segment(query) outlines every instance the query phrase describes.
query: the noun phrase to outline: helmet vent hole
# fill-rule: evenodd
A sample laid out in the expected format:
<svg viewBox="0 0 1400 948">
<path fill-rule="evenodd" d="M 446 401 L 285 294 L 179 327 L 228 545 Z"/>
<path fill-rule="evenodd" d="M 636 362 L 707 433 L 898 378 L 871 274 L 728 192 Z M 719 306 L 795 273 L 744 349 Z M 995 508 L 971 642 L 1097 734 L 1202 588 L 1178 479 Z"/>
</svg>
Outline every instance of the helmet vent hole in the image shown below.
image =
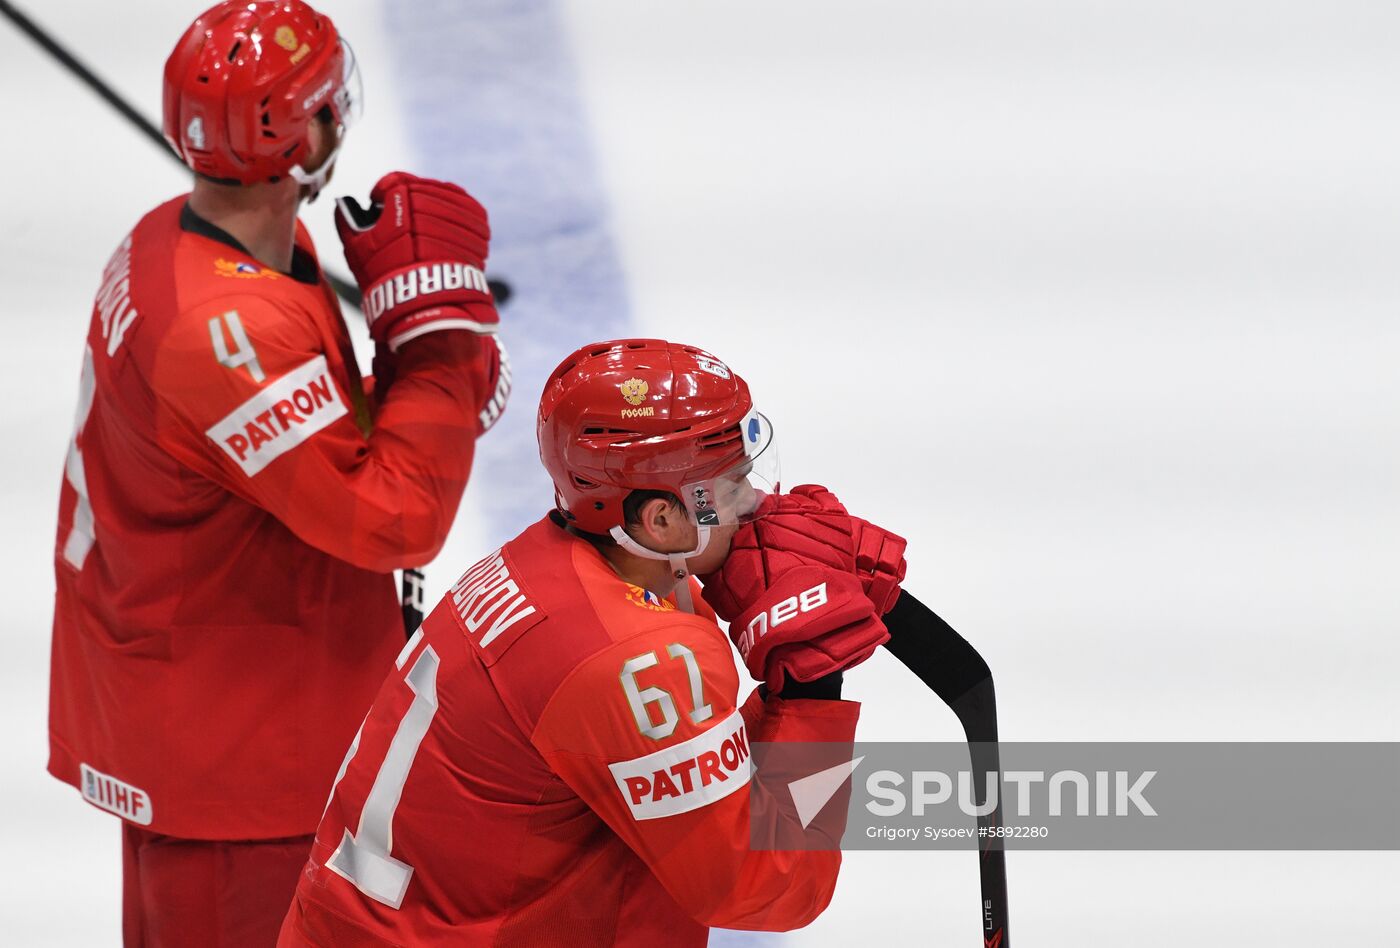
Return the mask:
<svg viewBox="0 0 1400 948">
<path fill-rule="evenodd" d="M 237 40 L 230 50 L 227 59 L 228 63 L 233 63 L 242 45 L 242 40 Z"/>
<path fill-rule="evenodd" d="M 294 144 L 282 153 L 282 157 L 287 158 L 291 157 L 298 147 L 298 144 Z"/>
<path fill-rule="evenodd" d="M 206 75 L 201 75 L 197 77 L 197 81 L 206 85 L 209 81 L 209 77 Z"/>
<path fill-rule="evenodd" d="M 596 489 L 599 485 L 592 481 L 575 474 L 572 478 L 575 487 L 584 490 L 589 490 Z"/>
<path fill-rule="evenodd" d="M 737 425 L 714 434 L 700 438 L 701 446 L 706 449 L 726 448 L 743 442 L 743 433 Z"/>
</svg>

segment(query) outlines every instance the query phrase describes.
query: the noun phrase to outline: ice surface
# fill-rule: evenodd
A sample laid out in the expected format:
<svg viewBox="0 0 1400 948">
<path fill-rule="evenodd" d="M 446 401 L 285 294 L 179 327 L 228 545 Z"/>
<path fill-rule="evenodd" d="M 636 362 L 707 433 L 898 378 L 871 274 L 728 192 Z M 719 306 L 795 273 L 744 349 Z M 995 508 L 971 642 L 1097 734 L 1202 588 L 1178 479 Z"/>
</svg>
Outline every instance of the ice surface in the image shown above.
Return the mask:
<svg viewBox="0 0 1400 948">
<path fill-rule="evenodd" d="M 631 331 L 702 343 L 744 373 L 779 430 L 786 481 L 828 483 L 858 512 L 910 536 L 910 587 L 977 645 L 996 672 L 1006 739 L 1395 740 L 1397 736 L 1400 385 L 1397 381 L 1400 225 L 1400 136 L 1392 114 L 1400 72 L 1392 47 L 1400 11 L 1362 2 L 1029 3 L 797 2 L 674 4 L 573 0 L 562 8 L 582 101 L 630 301 Z M 103 261 L 141 212 L 184 187 L 181 173 L 25 40 L 0 22 L 0 98 L 8 195 L 0 241 L 5 535 L 3 840 L 0 923 L 12 945 L 117 944 L 118 826 L 43 773 L 53 521 L 90 301 Z M 1346 944 L 1397 941 L 1397 854 L 1011 853 L 1011 920 L 1020 945 Z M 328 3 L 361 59 L 369 106 L 346 149 L 332 191 L 364 194 L 380 172 L 400 165 L 447 174 L 455 166 L 413 117 L 434 102 L 447 115 L 471 99 L 453 88 L 403 87 L 406 60 L 510 5 L 440 2 L 442 30 L 405 30 L 409 4 Z M 849 853 L 831 910 L 781 945 L 975 945 L 977 884 L 971 853 Z M 55 0 L 29 8 L 152 117 L 158 114 L 160 64 L 196 6 L 138 0 L 113 6 Z M 862 739 L 958 739 L 956 720 L 882 654 L 848 677 L 850 696 L 865 700 Z M 494 543 L 491 482 L 536 463 L 518 436 L 482 443 L 484 465 L 429 583 L 436 592 Z M 510 418 L 527 429 L 543 356 L 519 383 Z M 306 213 L 327 259 L 339 260 L 327 203 Z M 526 287 L 514 335 L 549 327 Z M 539 292 L 562 313 L 555 282 Z"/>
</svg>

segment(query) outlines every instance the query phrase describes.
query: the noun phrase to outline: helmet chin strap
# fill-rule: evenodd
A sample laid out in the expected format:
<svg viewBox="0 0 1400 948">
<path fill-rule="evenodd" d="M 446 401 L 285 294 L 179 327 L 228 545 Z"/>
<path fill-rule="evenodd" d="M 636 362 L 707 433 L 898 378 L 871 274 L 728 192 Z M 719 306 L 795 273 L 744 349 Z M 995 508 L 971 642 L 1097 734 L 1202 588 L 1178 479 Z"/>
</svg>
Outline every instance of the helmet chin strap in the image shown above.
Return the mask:
<svg viewBox="0 0 1400 948">
<path fill-rule="evenodd" d="M 689 574 L 685 561 L 689 558 L 700 555 L 707 547 L 710 537 L 710 527 L 703 525 L 697 525 L 698 535 L 697 546 L 692 551 L 676 553 L 665 553 L 649 549 L 636 541 L 620 526 L 614 526 L 609 530 L 610 535 L 620 547 L 642 558 L 668 562 L 672 574 L 677 581 L 675 591 L 677 603 L 682 611 L 694 614 L 694 604 L 688 580 Z"/>
<path fill-rule="evenodd" d="M 306 189 L 305 200 L 309 203 L 313 203 L 326 184 L 333 169 L 334 164 L 341 146 L 339 141 L 315 172 L 306 172 L 300 164 L 294 166 L 287 172 L 300 186 Z"/>
</svg>

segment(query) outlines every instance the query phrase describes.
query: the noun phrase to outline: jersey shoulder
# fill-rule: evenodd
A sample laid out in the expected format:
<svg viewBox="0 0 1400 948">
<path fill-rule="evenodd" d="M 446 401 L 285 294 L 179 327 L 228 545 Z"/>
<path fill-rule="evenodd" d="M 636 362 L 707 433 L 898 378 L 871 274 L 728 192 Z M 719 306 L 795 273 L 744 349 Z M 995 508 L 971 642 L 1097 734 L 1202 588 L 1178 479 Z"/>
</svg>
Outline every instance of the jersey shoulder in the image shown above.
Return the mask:
<svg viewBox="0 0 1400 948">
<path fill-rule="evenodd" d="M 564 687 L 587 694 L 595 678 L 617 689 L 621 664 L 634 656 L 655 652 L 670 659 L 670 646 L 680 648 L 732 678 L 735 670 L 726 639 L 711 619 L 679 611 L 672 603 L 618 578 L 596 550 L 547 517 L 470 568 L 449 591 L 435 613 L 447 614 L 490 675 L 495 689 L 526 733 L 531 733 L 544 710 Z"/>
<path fill-rule="evenodd" d="M 695 737 L 731 714 L 739 683 L 730 643 L 712 618 L 679 610 L 671 597 L 662 598 L 634 585 L 599 572 L 586 585 L 590 606 L 604 629 L 588 655 L 580 656 L 561 681 L 541 714 L 534 741 L 543 748 L 595 754 L 606 757 L 643 755 Z"/>
<path fill-rule="evenodd" d="M 226 351 L 232 355 L 245 335 L 250 341 L 302 352 L 321 348 L 316 315 L 308 310 L 325 304 L 322 294 L 292 278 L 258 262 L 229 235 L 191 213 L 184 195 L 149 211 L 122 244 L 104 274 L 104 282 L 117 282 L 107 274 L 119 273 L 142 317 L 138 332 L 131 333 L 131 349 L 147 369 L 165 353 L 169 359 L 200 369 Z M 220 345 L 214 324 L 224 323 L 224 345 Z M 102 316 L 104 293 L 99 293 L 97 315 Z"/>
<path fill-rule="evenodd" d="M 159 343 L 157 357 L 173 368 L 175 376 L 194 375 L 221 366 L 225 369 L 257 364 L 248 370 L 251 380 L 259 384 L 268 373 L 269 355 L 274 368 L 285 369 L 287 358 L 297 362 L 300 355 L 310 355 L 325 350 L 322 338 L 315 324 L 306 318 L 297 301 L 280 298 L 275 294 L 219 287 L 222 292 L 201 292 L 179 300 L 179 309 Z"/>
<path fill-rule="evenodd" d="M 157 401 L 164 406 L 173 423 L 162 427 L 162 440 L 171 451 L 189 447 L 203 463 L 214 463 L 247 477 L 255 476 L 274 460 L 354 411 L 354 396 L 337 375 L 338 369 L 315 322 L 272 294 L 248 291 L 214 294 L 183 307 L 147 359 L 146 379 Z"/>
</svg>

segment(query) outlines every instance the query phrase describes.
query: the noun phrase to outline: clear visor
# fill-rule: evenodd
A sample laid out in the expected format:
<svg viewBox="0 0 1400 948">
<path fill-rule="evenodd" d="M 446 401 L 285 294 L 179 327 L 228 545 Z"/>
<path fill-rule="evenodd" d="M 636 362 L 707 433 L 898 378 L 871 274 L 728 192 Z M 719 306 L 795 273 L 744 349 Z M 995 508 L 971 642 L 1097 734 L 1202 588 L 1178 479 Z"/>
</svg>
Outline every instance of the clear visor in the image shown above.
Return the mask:
<svg viewBox="0 0 1400 948">
<path fill-rule="evenodd" d="M 346 131 L 358 120 L 363 110 L 362 84 L 356 58 L 350 45 L 342 38 L 339 43 L 343 54 L 341 83 L 332 95 L 330 105 L 337 128 L 336 141 L 331 151 L 315 171 L 308 172 L 300 164 L 291 168 L 288 174 L 304 188 L 304 197 L 309 201 L 314 201 L 326 184 L 333 170 L 339 150 L 344 141 Z"/>
<path fill-rule="evenodd" d="M 755 518 L 764 498 L 780 492 L 780 470 L 773 429 L 768 419 L 758 411 L 751 411 L 741 422 L 745 459 L 734 468 L 714 477 L 683 485 L 683 501 L 700 526 L 719 526 L 745 523 Z"/>
<path fill-rule="evenodd" d="M 342 38 L 340 44 L 343 55 L 342 80 L 333 97 L 336 118 L 343 131 L 357 123 L 363 113 L 363 89 L 361 76 L 353 49 L 346 40 Z"/>
</svg>

